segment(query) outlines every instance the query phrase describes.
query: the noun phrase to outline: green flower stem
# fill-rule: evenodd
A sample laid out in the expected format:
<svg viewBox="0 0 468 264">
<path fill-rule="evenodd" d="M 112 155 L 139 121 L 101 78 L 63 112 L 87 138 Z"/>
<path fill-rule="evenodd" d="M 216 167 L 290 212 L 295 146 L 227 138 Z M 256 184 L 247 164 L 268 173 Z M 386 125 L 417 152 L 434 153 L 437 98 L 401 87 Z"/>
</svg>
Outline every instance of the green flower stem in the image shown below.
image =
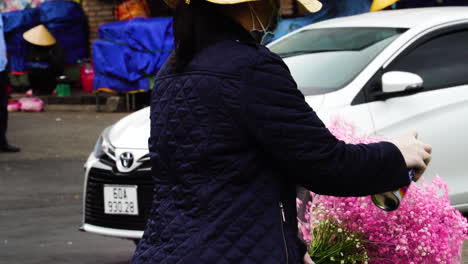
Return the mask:
<svg viewBox="0 0 468 264">
<path fill-rule="evenodd" d="M 317 264 L 331 263 L 345 261 L 345 263 L 363 263 L 369 260 L 364 244 L 367 243 L 357 234 L 352 233 L 348 231 L 341 225 L 331 219 L 326 219 L 319 222 L 317 226 L 313 228 L 311 233 L 312 237 L 309 250 L 309 254 L 314 262 Z"/>
</svg>

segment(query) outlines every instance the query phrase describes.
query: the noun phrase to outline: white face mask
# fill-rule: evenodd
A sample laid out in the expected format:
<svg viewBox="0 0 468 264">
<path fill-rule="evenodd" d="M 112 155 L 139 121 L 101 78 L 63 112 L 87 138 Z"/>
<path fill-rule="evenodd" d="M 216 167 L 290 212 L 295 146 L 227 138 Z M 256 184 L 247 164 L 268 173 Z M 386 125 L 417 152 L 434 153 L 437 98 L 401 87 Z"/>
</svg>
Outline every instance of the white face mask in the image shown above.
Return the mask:
<svg viewBox="0 0 468 264">
<path fill-rule="evenodd" d="M 276 29 L 279 23 L 280 18 L 278 8 L 274 8 L 274 10 L 269 23 L 267 27 L 264 26 L 261 20 L 249 2 L 250 13 L 251 12 L 253 28 L 250 32 L 250 33 L 255 40 L 262 45 L 268 44 L 274 37 L 274 32 Z M 262 30 L 257 30 L 255 24 L 255 20 L 257 20 L 261 26 Z"/>
</svg>

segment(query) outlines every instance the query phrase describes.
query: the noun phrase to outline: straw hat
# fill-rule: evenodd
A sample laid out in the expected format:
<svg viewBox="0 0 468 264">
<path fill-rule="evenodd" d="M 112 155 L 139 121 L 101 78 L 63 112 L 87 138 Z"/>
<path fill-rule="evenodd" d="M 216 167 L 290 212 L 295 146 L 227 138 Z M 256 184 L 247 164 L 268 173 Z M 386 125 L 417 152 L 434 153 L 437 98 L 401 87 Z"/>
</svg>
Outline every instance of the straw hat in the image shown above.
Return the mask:
<svg viewBox="0 0 468 264">
<path fill-rule="evenodd" d="M 23 38 L 28 42 L 35 45 L 42 46 L 50 46 L 56 44 L 56 39 L 44 25 L 39 25 L 27 31 L 23 34 Z"/>
<path fill-rule="evenodd" d="M 321 2 L 317 0 L 298 0 L 306 9 L 308 11 L 312 13 L 315 13 L 321 10 L 322 6 Z M 237 4 L 241 3 L 259 1 L 257 0 L 206 0 L 206 1 L 217 4 L 221 4 L 228 5 Z M 178 0 L 164 0 L 169 7 L 174 8 L 176 7 Z M 190 4 L 190 0 L 185 0 L 185 4 Z"/>
<path fill-rule="evenodd" d="M 371 11 L 378 11 L 388 7 L 393 4 L 399 1 L 397 0 L 374 0 L 372 3 L 371 7 Z"/>
</svg>

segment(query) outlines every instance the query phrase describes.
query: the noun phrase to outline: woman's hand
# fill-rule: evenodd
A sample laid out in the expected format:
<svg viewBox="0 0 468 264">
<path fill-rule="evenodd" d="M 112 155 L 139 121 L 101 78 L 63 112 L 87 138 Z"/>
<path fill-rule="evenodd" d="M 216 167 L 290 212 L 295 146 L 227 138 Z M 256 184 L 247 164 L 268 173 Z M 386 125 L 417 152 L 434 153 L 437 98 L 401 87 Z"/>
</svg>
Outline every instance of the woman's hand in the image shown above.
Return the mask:
<svg viewBox="0 0 468 264">
<path fill-rule="evenodd" d="M 432 147 L 429 145 L 422 142 L 417 139 L 418 135 L 415 131 L 411 133 L 406 135 L 389 141 L 396 145 L 401 152 L 404 158 L 407 167 L 411 169 L 415 169 L 416 174 L 413 180 L 418 181 L 421 176 L 422 176 L 431 160 Z"/>
<path fill-rule="evenodd" d="M 304 264 L 315 264 L 312 260 L 309 254 L 307 252 L 304 256 Z"/>
</svg>

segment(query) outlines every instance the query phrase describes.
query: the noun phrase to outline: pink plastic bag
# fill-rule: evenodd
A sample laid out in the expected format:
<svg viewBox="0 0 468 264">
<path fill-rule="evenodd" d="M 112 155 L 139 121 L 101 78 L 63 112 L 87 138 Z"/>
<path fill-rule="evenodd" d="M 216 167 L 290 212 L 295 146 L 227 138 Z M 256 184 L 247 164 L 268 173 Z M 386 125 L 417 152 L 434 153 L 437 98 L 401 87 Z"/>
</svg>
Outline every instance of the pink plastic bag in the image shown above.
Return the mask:
<svg viewBox="0 0 468 264">
<path fill-rule="evenodd" d="M 24 111 L 38 112 L 42 112 L 44 109 L 44 104 L 42 100 L 38 98 L 34 97 L 24 97 L 18 100 L 21 105 L 21 111 L 26 112 Z"/>
<path fill-rule="evenodd" d="M 16 101 L 12 101 L 8 102 L 7 108 L 8 112 L 16 112 L 20 110 L 21 108 L 21 103 L 19 101 L 15 100 Z"/>
</svg>

